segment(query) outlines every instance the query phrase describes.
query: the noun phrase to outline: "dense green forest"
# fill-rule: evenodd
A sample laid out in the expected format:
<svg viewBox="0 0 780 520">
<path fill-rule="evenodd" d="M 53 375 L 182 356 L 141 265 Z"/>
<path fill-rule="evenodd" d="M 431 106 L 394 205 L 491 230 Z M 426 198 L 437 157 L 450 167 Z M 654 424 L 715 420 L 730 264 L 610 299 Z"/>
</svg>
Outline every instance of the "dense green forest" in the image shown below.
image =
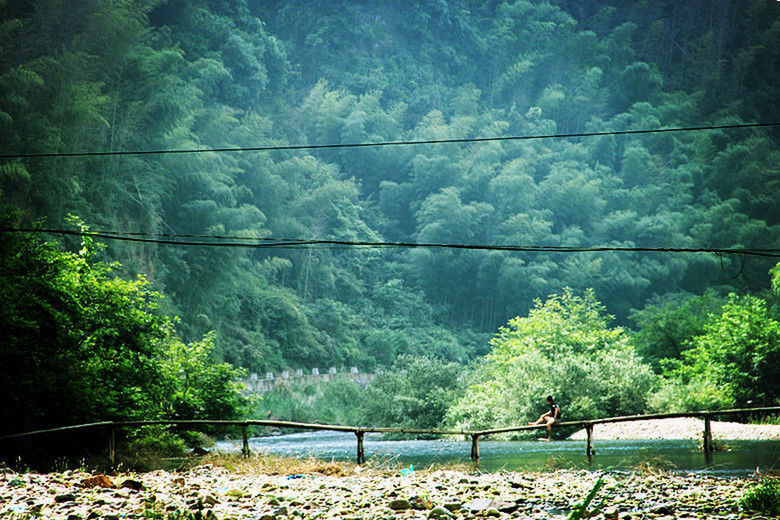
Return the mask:
<svg viewBox="0 0 780 520">
<path fill-rule="evenodd" d="M 64 363 L 87 389 L 111 379 L 119 387 L 103 408 L 90 401 L 69 404 L 75 417 L 149 415 L 209 416 L 237 414 L 241 404 L 228 396 L 229 365 L 256 372 L 293 367 L 359 366 L 362 370 L 386 369 L 372 391 L 376 402 L 414 388 L 408 379 L 433 362 L 444 376 L 465 365 L 469 391 L 446 386 L 418 398 L 419 417 L 427 424 L 505 422 L 527 413 L 547 387 L 566 397 L 570 417 L 654 409 L 778 401 L 778 291 L 775 258 L 705 253 L 590 252 L 574 253 L 452 249 L 295 247 L 269 248 L 200 247 L 106 240 L 104 248 L 83 245 L 80 237 L 3 233 L 2 296 L 3 385 L 22 369 L 27 380 L 16 396 L 49 399 L 62 382 L 51 373 Z M 780 62 L 780 4 L 774 1 L 496 1 L 458 0 L 418 2 L 151 0 L 0 0 L 0 154 L 29 154 L 275 146 L 603 132 L 777 121 Z M 778 249 L 779 241 L 780 158 L 777 127 L 594 137 L 258 152 L 0 158 L 0 209 L 5 227 L 105 230 L 148 234 L 525 246 Z M 212 373 L 202 390 L 180 389 L 179 401 L 152 397 L 178 395 L 174 365 L 188 359 L 194 351 L 193 370 Z M 407 411 L 366 407 L 365 413 L 376 422 L 403 422 Z M 140 356 L 149 374 L 129 370 L 124 356 Z M 59 420 L 43 407 L 31 426 Z M 520 366 L 535 383 L 518 393 Z M 493 403 L 475 418 L 475 402 Z M 595 375 L 615 374 L 606 388 Z M 750 331 L 734 337 L 737 321 Z M 213 391 L 218 403 L 197 400 Z"/>
</svg>

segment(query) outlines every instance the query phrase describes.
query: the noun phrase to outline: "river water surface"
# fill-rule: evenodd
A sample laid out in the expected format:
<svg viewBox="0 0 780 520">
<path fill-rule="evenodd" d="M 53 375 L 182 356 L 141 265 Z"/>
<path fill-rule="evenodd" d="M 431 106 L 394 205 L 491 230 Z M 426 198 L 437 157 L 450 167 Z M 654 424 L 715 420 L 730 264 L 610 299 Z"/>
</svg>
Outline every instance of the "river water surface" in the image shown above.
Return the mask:
<svg viewBox="0 0 780 520">
<path fill-rule="evenodd" d="M 479 468 L 484 471 L 566 469 L 599 469 L 632 470 L 644 465 L 688 472 L 702 472 L 722 474 L 744 474 L 756 471 L 780 470 L 780 441 L 724 441 L 728 450 L 715 452 L 708 459 L 693 440 L 594 440 L 596 454 L 590 460 L 585 456 L 585 441 L 494 441 L 481 439 Z M 383 440 L 381 434 L 365 434 L 364 447 L 366 457 L 421 468 L 437 463 L 470 462 L 470 440 Z M 357 438 L 353 433 L 331 432 L 305 432 L 278 436 L 250 438 L 251 452 L 296 457 L 312 456 L 326 460 L 356 460 Z M 224 452 L 237 452 L 241 450 L 241 441 L 219 441 L 215 449 Z"/>
</svg>

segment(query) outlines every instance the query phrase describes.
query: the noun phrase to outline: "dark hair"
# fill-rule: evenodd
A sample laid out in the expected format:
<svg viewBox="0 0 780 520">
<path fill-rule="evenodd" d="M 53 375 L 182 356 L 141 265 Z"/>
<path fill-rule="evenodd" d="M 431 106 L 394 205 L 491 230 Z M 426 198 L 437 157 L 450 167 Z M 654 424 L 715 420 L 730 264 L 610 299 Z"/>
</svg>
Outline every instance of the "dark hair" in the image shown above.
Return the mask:
<svg viewBox="0 0 780 520">
<path fill-rule="evenodd" d="M 546 398 L 547 401 L 554 402 L 554 400 L 552 396 L 550 395 L 549 394 Z"/>
</svg>

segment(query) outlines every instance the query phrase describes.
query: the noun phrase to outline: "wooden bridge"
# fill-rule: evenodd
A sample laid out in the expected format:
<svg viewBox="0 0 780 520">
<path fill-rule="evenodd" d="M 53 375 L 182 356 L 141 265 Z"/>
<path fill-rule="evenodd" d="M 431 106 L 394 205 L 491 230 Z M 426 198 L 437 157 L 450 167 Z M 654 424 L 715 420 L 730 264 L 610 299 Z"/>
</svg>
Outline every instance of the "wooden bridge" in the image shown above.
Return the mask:
<svg viewBox="0 0 780 520">
<path fill-rule="evenodd" d="M 250 456 L 248 429 L 252 426 L 283 428 L 307 430 L 351 432 L 356 435 L 357 447 L 357 464 L 365 463 L 364 438 L 365 433 L 393 433 L 427 435 L 457 435 L 472 439 L 470 457 L 474 462 L 480 459 L 479 439 L 497 434 L 547 428 L 543 425 L 525 425 L 483 430 L 447 430 L 352 426 L 302 423 L 276 420 L 248 420 L 239 421 L 222 420 L 160 420 L 146 421 L 100 422 L 33 431 L 0 437 L 0 442 L 52 433 L 92 429 L 105 429 L 108 433 L 108 445 L 109 459 L 112 467 L 116 465 L 117 432 L 119 428 L 148 426 L 153 425 L 173 425 L 181 427 L 194 427 L 206 425 L 213 425 L 241 427 L 243 444 L 242 452 L 244 456 Z M 580 421 L 568 421 L 557 423 L 554 427 L 585 427 L 587 434 L 585 452 L 588 457 L 595 455 L 593 436 L 594 427 L 600 424 L 633 421 L 691 417 L 705 419 L 702 434 L 704 452 L 708 457 L 714 449 L 712 441 L 711 424 L 712 419 L 717 416 L 780 413 L 780 406 L 770 407 L 641 415 L 623 416 Z"/>
</svg>

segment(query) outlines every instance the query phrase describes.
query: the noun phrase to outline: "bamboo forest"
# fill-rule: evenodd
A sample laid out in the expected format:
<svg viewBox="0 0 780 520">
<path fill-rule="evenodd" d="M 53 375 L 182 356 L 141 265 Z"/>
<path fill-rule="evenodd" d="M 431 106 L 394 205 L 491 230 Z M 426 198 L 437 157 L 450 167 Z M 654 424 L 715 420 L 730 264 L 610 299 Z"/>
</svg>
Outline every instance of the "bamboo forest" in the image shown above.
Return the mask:
<svg viewBox="0 0 780 520">
<path fill-rule="evenodd" d="M 780 3 L 773 0 L 365 0 L 0 0 L 0 435 L 100 421 L 275 418 L 294 421 L 415 428 L 497 428 L 535 421 L 553 394 L 567 420 L 780 405 Z M 365 385 L 342 377 L 321 383 L 282 385 L 260 396 L 248 395 L 241 381 L 330 368 L 371 376 Z M 193 433 L 150 427 L 121 433 L 124 446 L 190 449 L 199 442 Z M 205 432 L 214 437 L 238 433 L 213 427 Z"/>
</svg>

